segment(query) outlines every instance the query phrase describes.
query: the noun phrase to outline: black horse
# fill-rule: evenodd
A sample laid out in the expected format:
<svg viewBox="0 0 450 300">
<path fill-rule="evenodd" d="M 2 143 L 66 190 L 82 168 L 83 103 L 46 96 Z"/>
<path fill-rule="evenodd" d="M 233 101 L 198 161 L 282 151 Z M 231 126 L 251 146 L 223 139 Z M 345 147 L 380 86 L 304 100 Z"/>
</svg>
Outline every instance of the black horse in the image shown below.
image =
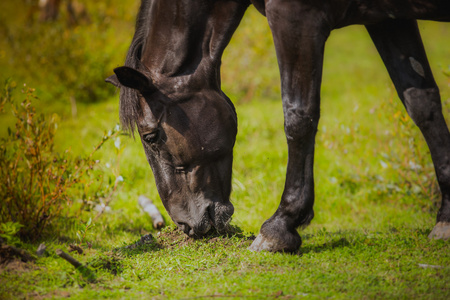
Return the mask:
<svg viewBox="0 0 450 300">
<path fill-rule="evenodd" d="M 442 113 L 440 95 L 424 51 L 416 19 L 450 21 L 450 0 L 251 0 L 142 0 L 137 20 L 136 31 L 126 58 L 125 66 L 114 69 L 115 74 L 106 80 L 120 88 L 120 115 L 123 126 L 132 132 L 137 127 L 164 206 L 177 226 L 191 237 L 202 237 L 214 226 L 218 231 L 225 231 L 234 209 L 230 201 L 233 149 L 237 131 L 237 118 L 233 104 L 221 90 L 220 67 L 222 54 L 249 5 L 253 4 L 268 20 L 274 39 L 282 82 L 282 96 L 289 156 L 284 190 L 280 204 L 274 215 L 263 224 L 258 236 L 251 246 L 250 250 L 296 251 L 302 243 L 296 228 L 308 225 L 313 217 L 314 189 L 313 168 L 315 137 L 319 120 L 320 92 L 325 41 L 333 29 L 359 23 L 366 27 L 384 62 L 400 98 L 409 114 L 422 132 L 429 146 L 442 196 L 442 202 L 437 217 L 437 223 L 429 237 L 450 239 L 450 134 Z"/>
</svg>

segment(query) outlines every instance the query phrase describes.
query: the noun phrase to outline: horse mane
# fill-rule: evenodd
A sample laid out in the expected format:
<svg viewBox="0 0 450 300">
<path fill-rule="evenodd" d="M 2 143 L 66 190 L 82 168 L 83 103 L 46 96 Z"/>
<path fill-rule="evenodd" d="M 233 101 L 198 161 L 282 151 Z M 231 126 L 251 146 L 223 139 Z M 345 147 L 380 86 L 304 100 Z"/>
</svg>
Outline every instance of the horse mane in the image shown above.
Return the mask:
<svg viewBox="0 0 450 300">
<path fill-rule="evenodd" d="M 149 10 L 151 6 L 151 0 L 141 0 L 141 3 L 136 20 L 135 31 L 132 41 L 126 56 L 125 66 L 140 70 L 142 67 L 141 59 L 142 49 L 144 48 L 149 29 L 149 23 L 150 19 Z M 139 98 L 138 92 L 134 89 L 123 86 L 120 87 L 120 95 L 119 114 L 121 123 L 124 130 L 130 132 L 134 137 L 134 132 L 136 125 L 137 119 L 140 113 Z"/>
</svg>

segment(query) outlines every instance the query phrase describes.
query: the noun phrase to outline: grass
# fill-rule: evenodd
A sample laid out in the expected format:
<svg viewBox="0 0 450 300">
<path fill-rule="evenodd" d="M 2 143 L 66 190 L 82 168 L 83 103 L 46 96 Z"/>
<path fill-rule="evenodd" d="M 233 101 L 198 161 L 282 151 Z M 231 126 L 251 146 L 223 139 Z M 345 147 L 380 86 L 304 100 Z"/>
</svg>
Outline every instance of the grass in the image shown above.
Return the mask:
<svg viewBox="0 0 450 300">
<path fill-rule="evenodd" d="M 450 275 L 448 264 L 448 243 L 440 241 L 429 241 L 421 229 L 397 228 L 386 232 L 366 232 L 359 230 L 350 230 L 331 232 L 320 230 L 304 236 L 304 244 L 299 254 L 295 255 L 263 253 L 254 253 L 246 250 L 249 241 L 244 238 L 237 237 L 181 243 L 170 235 L 171 229 L 166 229 L 157 240 L 163 244 L 161 236 L 170 236 L 176 244 L 162 249 L 150 246 L 132 250 L 120 248 L 124 243 L 116 240 L 112 246 L 104 246 L 86 251 L 86 255 L 76 257 L 89 264 L 96 274 L 96 283 L 89 283 L 66 262 L 52 255 L 39 260 L 32 270 L 6 272 L 9 284 L 3 288 L 3 296 L 14 295 L 27 295 L 31 297 L 63 297 L 70 296 L 78 299 L 97 298 L 184 298 L 268 298 L 357 298 L 401 298 L 446 299 L 449 294 L 448 279 Z M 103 264 L 98 263 L 103 257 Z"/>
<path fill-rule="evenodd" d="M 66 251 L 69 244 L 77 241 L 76 229 L 96 213 L 85 212 L 69 222 L 62 222 L 52 238 L 46 238 L 47 254 L 33 263 L 24 264 L 18 261 L 0 268 L 0 299 L 69 297 L 78 299 L 109 298 L 139 299 L 240 298 L 270 299 L 327 298 L 393 298 L 448 299 L 450 295 L 450 242 L 428 240 L 427 236 L 434 224 L 438 198 L 432 188 L 434 183 L 428 150 L 419 132 L 408 118 L 396 95 L 381 61 L 363 28 L 352 27 L 334 32 L 327 45 L 322 94 L 322 113 L 317 140 L 315 170 L 316 192 L 315 217 L 311 225 L 302 232 L 303 246 L 297 254 L 254 253 L 247 250 L 252 235 L 257 233 L 261 225 L 276 209 L 283 189 L 287 154 L 278 84 L 276 61 L 272 50 L 267 50 L 267 27 L 251 28 L 252 22 L 265 22 L 263 18 L 251 11 L 225 54 L 223 66 L 224 89 L 237 104 L 239 130 L 235 152 L 232 200 L 236 208 L 232 223 L 244 232 L 228 237 L 213 237 L 197 241 L 190 240 L 175 230 L 159 199 L 151 172 L 139 141 L 121 136 L 122 151 L 119 157 L 113 144 L 105 145 L 98 155 L 103 170 L 124 178 L 111 203 L 111 211 L 94 220 L 94 227 L 87 232 L 86 238 L 93 246 L 83 245 L 85 254 L 71 254 L 95 273 L 95 281 L 91 281 L 54 253 L 58 247 Z M 89 153 L 106 131 L 115 126 L 118 119 L 117 96 L 104 102 L 78 105 L 78 118 L 62 115 L 56 138 L 56 152 L 68 149 L 77 154 Z M 443 74 L 448 58 L 448 26 L 432 23 L 421 23 L 425 43 L 436 79 L 440 87 L 447 121 L 450 114 L 450 80 Z M 232 61 L 245 56 L 257 67 L 257 57 L 264 57 L 260 77 L 253 76 L 247 89 L 234 91 L 233 76 L 239 68 Z M 150 219 L 138 208 L 137 197 L 142 193 L 154 200 L 170 226 L 158 234 L 151 226 Z M 254 56 L 251 49 L 238 48 L 244 38 L 261 32 Z M 155 238 L 155 243 L 127 249 L 149 231 Z M 34 253 L 38 245 L 23 243 L 22 248 Z M 415 163 L 421 167 L 420 172 L 410 169 Z M 52 109 L 44 102 L 40 104 L 47 111 Z M 249 71 L 241 66 L 245 77 Z"/>
</svg>

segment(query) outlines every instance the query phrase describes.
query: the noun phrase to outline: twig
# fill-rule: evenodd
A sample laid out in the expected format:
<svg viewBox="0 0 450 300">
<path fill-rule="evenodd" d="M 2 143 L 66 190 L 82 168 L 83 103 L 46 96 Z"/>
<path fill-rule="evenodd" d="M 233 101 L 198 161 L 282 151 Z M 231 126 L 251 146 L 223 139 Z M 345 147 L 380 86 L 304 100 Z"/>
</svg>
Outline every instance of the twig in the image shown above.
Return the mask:
<svg viewBox="0 0 450 300">
<path fill-rule="evenodd" d="M 82 264 L 74 258 L 60 249 L 56 249 L 56 254 L 67 261 L 71 264 L 76 268 L 78 268 L 82 266 Z"/>
<path fill-rule="evenodd" d="M 157 207 L 154 205 L 150 199 L 142 195 L 138 197 L 138 202 L 139 204 L 142 208 L 151 218 L 153 223 L 153 227 L 156 229 L 160 229 L 164 227 L 165 223 L 163 218 Z"/>
</svg>

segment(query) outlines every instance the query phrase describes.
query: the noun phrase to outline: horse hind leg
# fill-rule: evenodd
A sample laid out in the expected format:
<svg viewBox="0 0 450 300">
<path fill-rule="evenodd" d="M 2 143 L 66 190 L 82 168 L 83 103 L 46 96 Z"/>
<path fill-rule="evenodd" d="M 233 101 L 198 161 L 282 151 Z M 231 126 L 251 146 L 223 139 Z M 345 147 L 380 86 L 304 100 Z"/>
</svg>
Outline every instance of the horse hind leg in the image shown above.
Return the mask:
<svg viewBox="0 0 450 300">
<path fill-rule="evenodd" d="M 383 23 L 367 26 L 368 31 L 384 62 L 401 100 L 410 116 L 421 131 L 426 141 L 430 151 L 442 197 L 441 206 L 437 215 L 437 223 L 428 238 L 442 239 L 446 240 L 450 238 L 450 134 L 443 115 L 439 90 L 434 80 L 420 36 L 416 20 L 390 20 Z"/>
</svg>

